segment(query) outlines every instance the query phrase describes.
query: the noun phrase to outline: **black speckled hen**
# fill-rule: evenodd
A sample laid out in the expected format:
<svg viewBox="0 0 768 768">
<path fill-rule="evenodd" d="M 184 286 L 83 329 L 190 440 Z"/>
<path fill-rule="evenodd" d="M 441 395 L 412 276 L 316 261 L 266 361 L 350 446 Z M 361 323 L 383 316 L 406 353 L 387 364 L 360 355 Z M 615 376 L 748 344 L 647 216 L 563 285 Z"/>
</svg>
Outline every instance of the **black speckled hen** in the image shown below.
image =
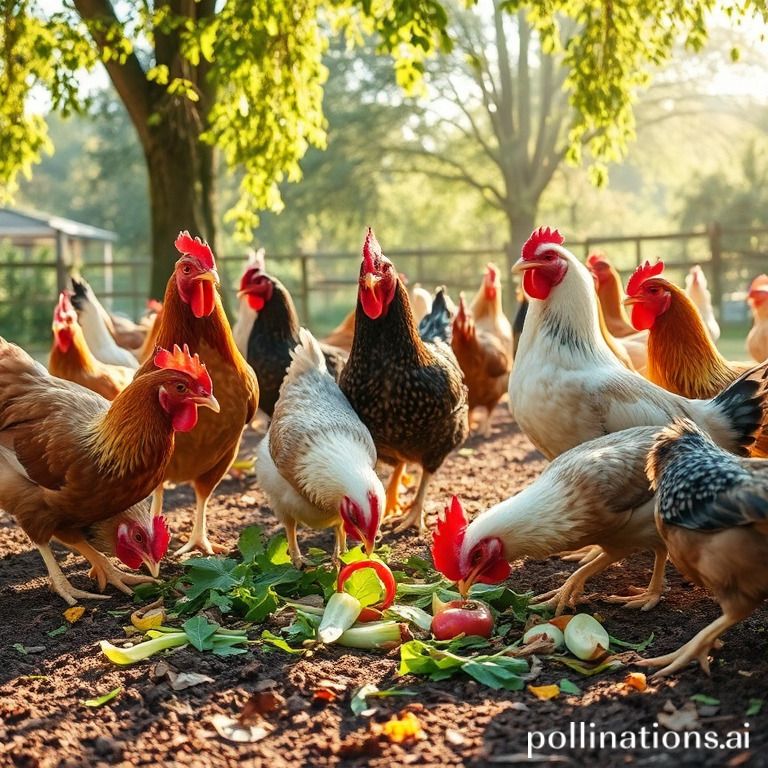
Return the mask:
<svg viewBox="0 0 768 768">
<path fill-rule="evenodd" d="M 431 477 L 439 468 L 448 454 L 462 443 L 468 434 L 468 399 L 461 371 L 449 345 L 441 341 L 425 342 L 419 337 L 407 292 L 394 266 L 383 254 L 370 228 L 363 247 L 353 345 L 339 382 L 342 390 L 373 436 L 379 459 L 396 466 L 387 491 L 387 513 L 396 510 L 399 482 L 407 462 L 419 463 L 423 470 L 416 496 L 408 514 L 404 516 L 398 531 L 415 524 L 423 532 L 426 528 L 423 511 L 427 488 Z"/>
<path fill-rule="evenodd" d="M 247 360 L 255 372 L 259 382 L 260 392 L 259 408 L 268 416 L 272 416 L 287 369 L 291 362 L 291 352 L 299 343 L 299 319 L 292 299 L 286 287 L 277 279 L 263 272 L 259 265 L 245 271 L 241 281 L 240 296 L 247 296 L 250 307 L 257 313 L 249 334 L 247 344 Z M 328 371 L 337 382 L 346 357 L 344 351 L 336 347 L 321 344 Z"/>
</svg>

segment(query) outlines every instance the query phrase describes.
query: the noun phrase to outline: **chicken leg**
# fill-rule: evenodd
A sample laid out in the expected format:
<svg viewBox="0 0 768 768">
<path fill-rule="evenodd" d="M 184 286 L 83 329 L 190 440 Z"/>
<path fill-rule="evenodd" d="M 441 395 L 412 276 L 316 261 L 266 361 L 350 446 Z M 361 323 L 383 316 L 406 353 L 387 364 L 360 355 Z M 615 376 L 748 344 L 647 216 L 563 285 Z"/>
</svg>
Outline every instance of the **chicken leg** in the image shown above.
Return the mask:
<svg viewBox="0 0 768 768">
<path fill-rule="evenodd" d="M 415 498 L 411 505 L 407 514 L 403 516 L 401 520 L 395 529 L 395 532 L 400 532 L 412 526 L 418 526 L 419 532 L 422 535 L 427 533 L 427 528 L 424 516 L 423 511 L 427 488 L 432 476 L 426 469 L 423 469 L 418 490 Z"/>
<path fill-rule="evenodd" d="M 400 511 L 399 498 L 400 486 L 401 480 L 406 469 L 406 462 L 400 462 L 395 467 L 392 473 L 386 492 L 386 500 L 384 513 L 383 517 L 396 516 Z"/>
<path fill-rule="evenodd" d="M 92 566 L 89 572 L 89 577 L 97 581 L 100 592 L 104 591 L 107 583 L 111 584 L 121 591 L 129 595 L 134 593 L 130 585 L 146 583 L 157 583 L 156 579 L 146 575 L 127 573 L 116 567 L 105 555 L 94 548 L 89 543 L 84 542 L 71 543 L 70 546 L 86 558 Z"/>
<path fill-rule="evenodd" d="M 619 558 L 602 551 L 599 556 L 584 565 L 577 570 L 558 588 L 534 597 L 532 601 L 531 608 L 554 608 L 556 616 L 560 615 L 566 606 L 575 606 L 576 602 L 583 592 L 586 581 L 590 578 L 604 570 Z"/>
<path fill-rule="evenodd" d="M 44 545 L 36 544 L 48 571 L 50 586 L 52 590 L 66 601 L 68 605 L 73 606 L 78 602 L 78 599 L 95 599 L 100 600 L 109 599 L 108 595 L 90 593 L 79 590 L 73 587 L 64 574 L 48 544 Z"/>
<path fill-rule="evenodd" d="M 347 542 L 343 522 L 335 527 L 335 541 L 332 559 L 334 565 L 339 566 L 340 562 L 340 556 L 347 551 Z"/>
<path fill-rule="evenodd" d="M 664 591 L 665 585 L 665 568 L 667 556 L 666 549 L 655 550 L 654 568 L 651 579 L 646 589 L 632 587 L 628 590 L 634 594 L 628 596 L 614 595 L 605 598 L 606 602 L 623 603 L 625 608 L 639 608 L 643 611 L 648 611 L 657 605 Z"/>
<path fill-rule="evenodd" d="M 296 519 L 286 514 L 282 520 L 285 529 L 289 555 L 294 568 L 301 569 L 306 563 L 300 551 L 297 538 L 297 524 Z"/>
<path fill-rule="evenodd" d="M 637 665 L 647 667 L 663 667 L 654 674 L 652 678 L 659 678 L 673 673 L 685 667 L 692 661 L 697 660 L 706 674 L 710 675 L 710 668 L 708 656 L 711 649 L 717 646 L 719 635 L 738 622 L 748 614 L 737 614 L 729 613 L 726 609 L 725 613 L 702 630 L 689 641 L 672 653 L 653 658 L 640 660 Z"/>
</svg>

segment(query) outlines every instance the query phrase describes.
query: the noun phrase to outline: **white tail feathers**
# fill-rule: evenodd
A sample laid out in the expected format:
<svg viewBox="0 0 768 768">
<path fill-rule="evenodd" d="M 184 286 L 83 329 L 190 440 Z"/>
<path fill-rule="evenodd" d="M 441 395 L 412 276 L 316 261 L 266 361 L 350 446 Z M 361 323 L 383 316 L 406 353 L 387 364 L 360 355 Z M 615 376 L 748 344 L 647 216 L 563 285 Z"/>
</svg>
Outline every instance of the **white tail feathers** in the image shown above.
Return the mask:
<svg viewBox="0 0 768 768">
<path fill-rule="evenodd" d="M 318 342 L 309 330 L 302 327 L 299 332 L 300 343 L 290 352 L 292 360 L 287 372 L 288 377 L 295 377 L 312 370 L 317 370 L 324 373 L 327 372 L 327 368 L 325 358 Z"/>
</svg>

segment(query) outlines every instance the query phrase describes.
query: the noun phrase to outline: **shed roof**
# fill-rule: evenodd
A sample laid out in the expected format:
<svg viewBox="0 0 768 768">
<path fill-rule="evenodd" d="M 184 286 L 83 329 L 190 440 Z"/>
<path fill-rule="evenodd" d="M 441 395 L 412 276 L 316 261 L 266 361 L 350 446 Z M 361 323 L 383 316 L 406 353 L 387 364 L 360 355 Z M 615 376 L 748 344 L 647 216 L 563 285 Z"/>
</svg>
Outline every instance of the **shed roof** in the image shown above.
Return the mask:
<svg viewBox="0 0 768 768">
<path fill-rule="evenodd" d="M 23 211 L 5 207 L 0 207 L 0 239 L 5 238 L 9 239 L 54 238 L 60 233 L 72 238 L 111 242 L 116 241 L 118 236 L 115 232 L 95 227 L 72 220 L 40 212 Z"/>
</svg>

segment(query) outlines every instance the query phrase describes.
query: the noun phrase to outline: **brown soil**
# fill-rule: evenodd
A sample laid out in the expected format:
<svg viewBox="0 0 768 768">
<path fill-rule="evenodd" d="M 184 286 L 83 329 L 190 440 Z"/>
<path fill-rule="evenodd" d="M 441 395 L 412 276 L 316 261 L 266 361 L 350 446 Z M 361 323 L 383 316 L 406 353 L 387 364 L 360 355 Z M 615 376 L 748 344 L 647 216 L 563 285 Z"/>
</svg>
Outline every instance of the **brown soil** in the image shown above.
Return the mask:
<svg viewBox="0 0 768 768">
<path fill-rule="evenodd" d="M 584 694 L 540 702 L 528 692 L 496 692 L 464 678 L 437 683 L 396 676 L 397 653 L 386 655 L 342 650 L 323 651 L 308 659 L 257 646 L 242 656 L 220 658 L 182 648 L 166 657 L 175 670 L 205 673 L 216 681 L 178 692 L 153 676 L 157 659 L 116 669 L 99 653 L 98 640 L 120 638 L 126 617 L 112 617 L 107 611 L 131 607 L 133 602 L 111 588 L 112 600 L 88 604 L 84 618 L 54 638 L 46 633 L 62 625 L 65 605 L 48 591 L 43 562 L 10 517 L 0 516 L 0 590 L 3 620 L 0 647 L 4 661 L 0 676 L 0 765 L 51 768 L 55 766 L 347 766 L 478 766 L 527 762 L 528 734 L 533 731 L 568 731 L 571 722 L 610 731 L 656 731 L 657 715 L 668 701 L 681 708 L 696 693 L 720 699 L 719 710 L 701 719 L 700 731 L 713 729 L 722 735 L 749 722 L 749 748 L 715 750 L 693 749 L 541 749 L 555 762 L 578 766 L 707 766 L 768 765 L 767 713 L 745 718 L 749 699 L 768 699 L 765 630 L 768 613 L 764 608 L 725 635 L 725 647 L 716 654 L 710 679 L 695 667 L 637 693 L 620 684 L 629 668 L 587 679 L 546 659 L 537 686 L 567 678 L 579 684 Z M 433 507 L 457 492 L 472 514 L 521 488 L 537 475 L 545 463 L 500 407 L 491 440 L 470 439 L 471 455 L 453 455 L 436 477 L 431 492 Z M 633 612 L 596 600 L 586 609 L 601 612 L 612 635 L 634 642 L 656 634 L 648 653 L 658 654 L 676 648 L 717 615 L 718 607 L 703 591 L 688 584 L 668 564 L 669 590 L 661 604 L 649 613 Z M 278 528 L 254 479 L 224 481 L 211 504 L 211 538 L 234 545 L 239 529 L 259 521 L 271 531 Z M 258 744 L 234 744 L 219 738 L 210 722 L 217 712 L 236 717 L 251 692 L 272 682 L 287 704 L 267 717 L 275 730 Z M 554 558 L 517 564 L 509 583 L 514 589 L 544 591 L 558 585 L 573 565 Z M 366 741 L 371 722 L 382 722 L 403 709 L 415 711 L 428 738 L 406 745 Z M 369 719 L 353 716 L 349 704 L 352 692 L 368 681 L 385 688 L 399 683 L 419 692 L 417 697 L 380 699 L 378 712 Z M 628 584 L 644 584 L 650 576 L 651 557 L 641 555 L 594 580 L 594 591 L 619 592 Z M 182 486 L 165 494 L 173 533 L 189 531 L 193 494 Z M 427 545 L 413 533 L 385 534 L 397 558 L 412 552 L 426 555 Z M 59 550 L 59 557 L 76 587 L 91 589 L 82 559 Z M 332 702 L 313 701 L 313 691 L 326 678 L 345 688 Z M 123 695 L 99 709 L 85 708 L 80 701 L 123 686 Z M 331 533 L 303 533 L 302 541 L 330 548 Z M 23 656 L 12 646 L 45 646 L 41 652 Z M 259 436 L 250 432 L 243 451 L 252 454 Z M 169 562 L 165 573 L 176 573 L 179 565 Z"/>
</svg>

